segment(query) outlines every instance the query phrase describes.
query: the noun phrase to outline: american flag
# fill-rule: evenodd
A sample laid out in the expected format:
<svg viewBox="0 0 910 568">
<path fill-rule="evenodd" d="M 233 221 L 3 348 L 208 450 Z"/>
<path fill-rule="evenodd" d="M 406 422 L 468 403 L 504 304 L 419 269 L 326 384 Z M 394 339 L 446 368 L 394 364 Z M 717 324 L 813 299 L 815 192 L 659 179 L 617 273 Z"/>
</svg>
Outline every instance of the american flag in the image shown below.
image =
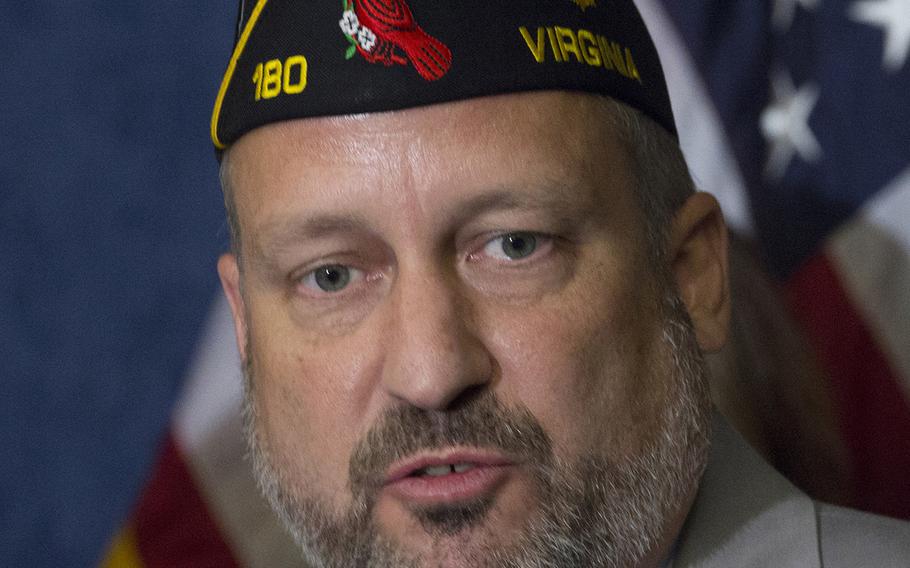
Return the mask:
<svg viewBox="0 0 910 568">
<path fill-rule="evenodd" d="M 775 0 L 768 2 L 640 0 L 639 5 L 652 25 L 670 81 L 684 148 L 698 183 L 720 196 L 731 227 L 755 238 L 770 269 L 783 286 L 790 310 L 808 337 L 826 377 L 853 480 L 846 499 L 849 505 L 882 514 L 910 519 L 910 251 L 910 0 Z"/>
<path fill-rule="evenodd" d="M 239 369 L 227 308 L 214 284 L 214 253 L 224 241 L 214 168 L 205 135 L 210 103 L 233 34 L 223 2 L 197 2 L 183 9 L 130 1 L 104 11 L 41 0 L 8 10 L 0 21 L 3 66 L 18 87 L 1 92 L 3 144 L 0 162 L 0 244 L 9 262 L 0 273 L 0 332 L 2 336 L 4 447 L 11 451 L 0 482 L 0 566 L 87 565 L 99 559 L 104 566 L 295 566 L 293 547 L 259 498 L 244 462 L 239 423 Z M 852 474 L 848 503 L 863 509 L 910 519 L 910 60 L 910 0 L 637 0 L 661 50 L 685 151 L 699 186 L 719 196 L 731 227 L 755 240 L 821 364 Z M 610 0 L 586 1 L 586 9 L 609 9 Z M 151 55 L 135 66 L 136 44 Z"/>
</svg>

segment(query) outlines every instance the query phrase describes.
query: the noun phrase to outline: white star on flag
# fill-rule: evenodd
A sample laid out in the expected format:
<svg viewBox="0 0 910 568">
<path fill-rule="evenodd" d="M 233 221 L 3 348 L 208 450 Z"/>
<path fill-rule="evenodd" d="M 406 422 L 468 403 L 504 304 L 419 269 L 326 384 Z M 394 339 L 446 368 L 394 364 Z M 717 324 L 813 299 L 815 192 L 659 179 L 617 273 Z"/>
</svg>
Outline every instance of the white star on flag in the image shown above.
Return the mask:
<svg viewBox="0 0 910 568">
<path fill-rule="evenodd" d="M 764 174 L 771 179 L 777 181 L 781 179 L 796 153 L 806 162 L 814 162 L 822 157 L 822 148 L 808 125 L 808 121 L 820 95 L 818 87 L 815 83 L 807 83 L 797 90 L 789 74 L 782 71 L 774 74 L 772 78 L 772 101 L 762 114 L 760 121 L 762 133 L 771 147 Z"/>
<path fill-rule="evenodd" d="M 850 7 L 849 14 L 852 19 L 858 22 L 881 27 L 885 34 L 885 41 L 883 63 L 886 70 L 892 72 L 899 71 L 903 66 L 910 51 L 910 0 L 870 0 L 855 3 Z"/>
<path fill-rule="evenodd" d="M 795 15 L 797 4 L 802 5 L 805 10 L 814 10 L 818 5 L 821 0 L 775 0 L 772 19 L 775 28 L 779 31 L 787 31 L 792 25 Z"/>
</svg>

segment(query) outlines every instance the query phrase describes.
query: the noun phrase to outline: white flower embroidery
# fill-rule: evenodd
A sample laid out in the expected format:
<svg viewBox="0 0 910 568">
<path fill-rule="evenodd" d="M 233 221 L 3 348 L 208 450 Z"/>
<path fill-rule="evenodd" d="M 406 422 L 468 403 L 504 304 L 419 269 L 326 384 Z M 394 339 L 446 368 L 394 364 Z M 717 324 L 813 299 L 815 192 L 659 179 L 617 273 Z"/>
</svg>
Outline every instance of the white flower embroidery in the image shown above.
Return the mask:
<svg viewBox="0 0 910 568">
<path fill-rule="evenodd" d="M 375 45 L 377 39 L 375 34 L 371 30 L 364 26 L 361 26 L 357 36 L 357 40 L 363 50 L 369 53 Z"/>
<path fill-rule="evenodd" d="M 356 34 L 360 28 L 359 21 L 356 14 L 351 10 L 347 10 L 343 12 L 342 18 L 339 22 L 340 27 L 345 34 L 352 37 Z"/>
</svg>

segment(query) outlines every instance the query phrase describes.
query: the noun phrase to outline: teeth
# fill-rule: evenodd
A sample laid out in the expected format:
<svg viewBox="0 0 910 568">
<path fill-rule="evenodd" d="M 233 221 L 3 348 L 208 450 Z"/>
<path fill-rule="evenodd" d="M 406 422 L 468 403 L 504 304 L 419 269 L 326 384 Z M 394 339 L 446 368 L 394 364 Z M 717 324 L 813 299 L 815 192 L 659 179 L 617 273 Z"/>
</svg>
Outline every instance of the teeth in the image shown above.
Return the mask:
<svg viewBox="0 0 910 568">
<path fill-rule="evenodd" d="M 463 473 L 476 467 L 472 464 L 468 463 L 458 463 L 458 464 L 431 466 L 424 468 L 417 473 L 420 475 L 431 476 L 436 477 L 446 475 L 453 473 Z"/>
<path fill-rule="evenodd" d="M 446 475 L 452 473 L 452 467 L 449 465 L 442 465 L 438 466 L 432 466 L 424 468 L 423 473 L 429 476 L 439 476 Z"/>
<path fill-rule="evenodd" d="M 460 463 L 453 465 L 453 469 L 455 473 L 463 473 L 475 467 L 471 464 L 465 463 Z"/>
</svg>

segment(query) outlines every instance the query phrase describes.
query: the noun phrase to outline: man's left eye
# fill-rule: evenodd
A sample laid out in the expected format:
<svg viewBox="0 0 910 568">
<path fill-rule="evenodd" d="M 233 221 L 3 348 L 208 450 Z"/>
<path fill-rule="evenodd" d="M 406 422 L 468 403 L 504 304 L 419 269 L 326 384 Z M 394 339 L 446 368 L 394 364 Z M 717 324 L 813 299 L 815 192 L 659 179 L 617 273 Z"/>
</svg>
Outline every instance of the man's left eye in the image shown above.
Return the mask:
<svg viewBox="0 0 910 568">
<path fill-rule="evenodd" d="M 484 247 L 484 254 L 490 257 L 502 260 L 511 261 L 521 260 L 533 254 L 538 248 L 538 242 L 539 236 L 535 234 L 527 232 L 515 232 L 502 235 L 489 241 Z"/>
</svg>

